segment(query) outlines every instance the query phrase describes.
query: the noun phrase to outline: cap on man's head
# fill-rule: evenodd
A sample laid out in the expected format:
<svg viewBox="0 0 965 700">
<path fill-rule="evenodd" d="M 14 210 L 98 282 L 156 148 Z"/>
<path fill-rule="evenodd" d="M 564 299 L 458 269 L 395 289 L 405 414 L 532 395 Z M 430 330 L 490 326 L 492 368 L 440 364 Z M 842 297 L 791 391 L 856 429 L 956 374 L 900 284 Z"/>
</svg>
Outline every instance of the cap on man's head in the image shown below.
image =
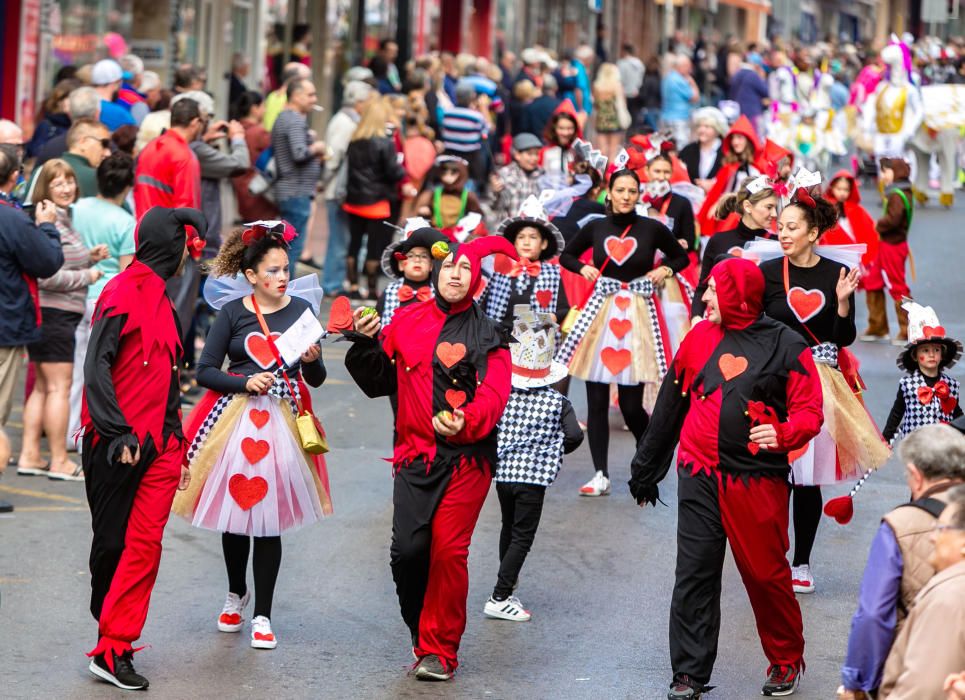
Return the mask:
<svg viewBox="0 0 965 700">
<path fill-rule="evenodd" d="M 542 148 L 543 144 L 540 138 L 533 134 L 529 133 L 520 133 L 515 136 L 512 141 L 512 146 L 513 150 L 520 152 L 532 149 L 538 149 Z"/>
<path fill-rule="evenodd" d="M 122 80 L 123 72 L 120 66 L 116 61 L 109 59 L 103 59 L 95 64 L 91 72 L 91 83 L 96 86 L 100 86 L 109 85 L 115 82 Z"/>
</svg>

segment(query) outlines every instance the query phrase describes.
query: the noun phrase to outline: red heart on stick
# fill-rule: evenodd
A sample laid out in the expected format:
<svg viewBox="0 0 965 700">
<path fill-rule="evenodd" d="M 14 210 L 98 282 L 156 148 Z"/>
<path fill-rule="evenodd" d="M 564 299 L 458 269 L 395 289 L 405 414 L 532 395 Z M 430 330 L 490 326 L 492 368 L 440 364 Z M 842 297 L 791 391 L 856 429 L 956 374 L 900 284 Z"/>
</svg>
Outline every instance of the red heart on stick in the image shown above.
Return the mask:
<svg viewBox="0 0 965 700">
<path fill-rule="evenodd" d="M 610 236 L 605 239 L 605 248 L 612 262 L 617 265 L 622 265 L 629 259 L 636 250 L 638 246 L 638 241 L 634 238 L 621 238 L 614 236 Z"/>
<path fill-rule="evenodd" d="M 249 412 L 249 417 L 252 423 L 259 429 L 263 427 L 268 423 L 270 416 L 269 412 L 266 410 L 251 409 Z"/>
<path fill-rule="evenodd" d="M 264 478 L 257 476 L 250 479 L 242 474 L 235 474 L 229 480 L 229 485 L 228 489 L 231 496 L 242 510 L 246 511 L 265 498 L 268 491 L 268 483 Z"/>
<path fill-rule="evenodd" d="M 629 366 L 632 359 L 631 351 L 627 349 L 617 349 L 610 347 L 606 347 L 601 352 L 601 361 L 607 369 L 612 375 L 617 375 Z"/>
<path fill-rule="evenodd" d="M 631 329 L 633 324 L 630 320 L 626 319 L 610 318 L 609 325 L 610 329 L 616 337 L 618 339 L 622 340 Z"/>
<path fill-rule="evenodd" d="M 748 442 L 747 448 L 753 455 L 757 455 L 762 447 L 758 443 L 752 442 Z"/>
<path fill-rule="evenodd" d="M 614 300 L 614 304 L 622 311 L 626 311 L 630 304 L 631 299 L 626 296 L 617 296 Z"/>
<path fill-rule="evenodd" d="M 825 295 L 820 289 L 805 290 L 800 287 L 792 287 L 788 293 L 788 303 L 793 312 L 800 322 L 804 323 L 821 311 L 825 304 Z"/>
<path fill-rule="evenodd" d="M 551 302 L 552 298 L 552 290 L 540 290 L 535 292 L 535 296 L 538 304 L 540 308 L 548 308 Z"/>
<path fill-rule="evenodd" d="M 438 358 L 447 368 L 451 368 L 465 357 L 466 351 L 465 345 L 461 343 L 456 343 L 442 342 L 437 347 L 436 353 Z"/>
<path fill-rule="evenodd" d="M 263 440 L 255 440 L 249 437 L 242 439 L 241 449 L 249 463 L 253 465 L 268 455 L 270 451 L 270 446 L 268 442 Z"/>
<path fill-rule="evenodd" d="M 447 402 L 452 408 L 454 410 L 458 409 L 465 404 L 467 396 L 465 392 L 451 389 L 445 392 L 445 397 Z"/>
<path fill-rule="evenodd" d="M 746 357 L 739 357 L 729 353 L 723 353 L 718 360 L 718 365 L 725 382 L 741 374 L 747 369 L 748 361 Z"/>
<path fill-rule="evenodd" d="M 343 330 L 348 330 L 353 328 L 353 316 L 350 301 L 347 296 L 339 296 L 332 303 L 328 324 L 326 330 L 329 332 L 339 332 Z"/>
</svg>

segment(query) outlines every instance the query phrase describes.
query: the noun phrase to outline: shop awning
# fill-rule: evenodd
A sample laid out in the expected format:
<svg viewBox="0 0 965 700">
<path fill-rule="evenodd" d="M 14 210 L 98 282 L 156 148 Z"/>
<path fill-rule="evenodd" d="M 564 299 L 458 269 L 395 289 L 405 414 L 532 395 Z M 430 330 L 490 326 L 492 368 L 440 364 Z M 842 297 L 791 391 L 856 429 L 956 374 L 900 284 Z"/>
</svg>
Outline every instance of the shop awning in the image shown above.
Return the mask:
<svg viewBox="0 0 965 700">
<path fill-rule="evenodd" d="M 771 3 L 767 0 L 717 0 L 718 5 L 726 5 L 753 12 L 771 14 L 772 10 Z"/>
</svg>

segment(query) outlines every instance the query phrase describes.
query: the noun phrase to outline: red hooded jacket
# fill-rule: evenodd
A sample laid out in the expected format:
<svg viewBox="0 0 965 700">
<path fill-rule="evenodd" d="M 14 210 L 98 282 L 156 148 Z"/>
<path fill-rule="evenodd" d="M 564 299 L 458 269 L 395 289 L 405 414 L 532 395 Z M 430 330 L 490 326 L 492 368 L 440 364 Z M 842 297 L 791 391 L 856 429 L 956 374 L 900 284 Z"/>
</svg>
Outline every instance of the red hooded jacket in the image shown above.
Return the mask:
<svg viewBox="0 0 965 700">
<path fill-rule="evenodd" d="M 825 199 L 839 208 L 839 215 L 843 215 L 850 232 L 843 226 L 840 218 L 836 226 L 822 235 L 820 243 L 828 245 L 866 244 L 867 249 L 861 260 L 861 266 L 866 267 L 877 257 L 878 247 L 880 240 L 875 228 L 874 220 L 861 204 L 860 193 L 856 179 L 849 171 L 841 170 L 832 177 L 825 193 Z M 842 203 L 838 203 L 831 191 L 835 182 L 842 178 L 847 179 L 851 185 L 850 196 Z"/>
<path fill-rule="evenodd" d="M 717 220 L 714 214 L 718 202 L 723 195 L 728 193 L 730 184 L 734 176 L 740 168 L 740 164 L 736 162 L 725 162 L 721 167 L 715 179 L 714 184 L 708 193 L 697 216 L 697 222 L 702 236 L 709 236 L 719 231 L 732 229 L 736 227 L 736 216 L 733 221 L 730 217 L 722 221 Z M 725 157 L 731 154 L 731 136 L 738 134 L 747 137 L 755 159 L 751 164 L 759 170 L 763 170 L 759 161 L 762 148 L 753 125 L 746 116 L 741 115 L 724 138 L 722 148 Z"/>
</svg>

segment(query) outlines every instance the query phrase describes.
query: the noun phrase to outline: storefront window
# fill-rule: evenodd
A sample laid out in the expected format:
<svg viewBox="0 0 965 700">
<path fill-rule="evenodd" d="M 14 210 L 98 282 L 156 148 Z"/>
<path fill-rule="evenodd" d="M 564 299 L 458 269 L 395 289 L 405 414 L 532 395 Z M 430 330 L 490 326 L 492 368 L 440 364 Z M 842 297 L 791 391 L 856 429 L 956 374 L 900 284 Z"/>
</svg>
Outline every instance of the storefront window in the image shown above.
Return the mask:
<svg viewBox="0 0 965 700">
<path fill-rule="evenodd" d="M 54 0 L 48 4 L 49 12 L 45 18 L 42 33 L 49 37 L 49 49 L 40 67 L 39 85 L 49 85 L 59 69 L 68 65 L 82 66 L 107 57 L 118 59 L 128 52 L 128 39 L 131 34 L 132 8 L 133 0 Z"/>
</svg>

